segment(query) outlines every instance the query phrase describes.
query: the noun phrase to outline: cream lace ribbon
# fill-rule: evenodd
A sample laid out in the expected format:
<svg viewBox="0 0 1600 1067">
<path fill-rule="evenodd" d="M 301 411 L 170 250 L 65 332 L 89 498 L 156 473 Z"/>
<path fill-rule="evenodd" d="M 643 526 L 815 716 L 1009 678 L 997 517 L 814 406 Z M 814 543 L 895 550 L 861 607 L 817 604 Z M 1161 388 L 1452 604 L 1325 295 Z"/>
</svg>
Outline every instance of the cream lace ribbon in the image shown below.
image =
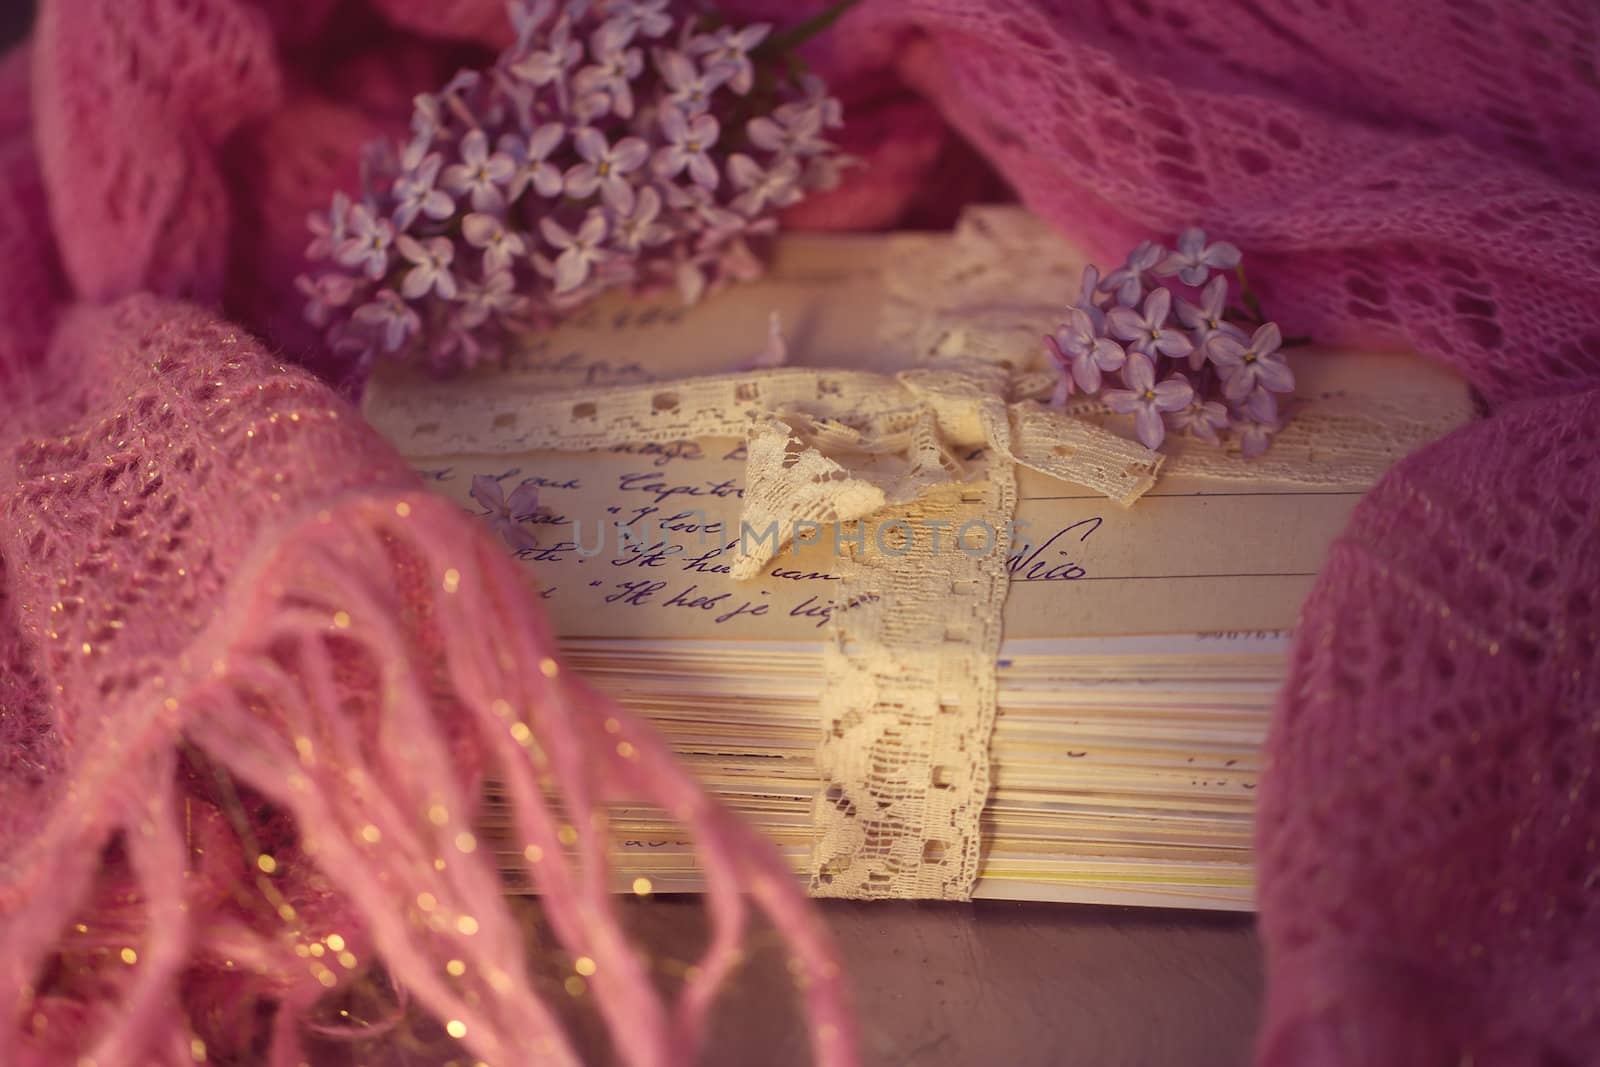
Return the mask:
<svg viewBox="0 0 1600 1067">
<path fill-rule="evenodd" d="M 752 536 L 735 562 L 734 577 L 751 578 L 806 523 L 828 528 L 841 550 L 839 599 L 853 610 L 834 613 L 827 625 L 810 884 L 817 896 L 968 899 L 979 871 L 981 816 L 988 790 L 1007 553 L 1019 465 L 1131 504 L 1154 484 L 1158 470 L 1242 480 L 1263 478 L 1321 488 L 1366 488 L 1401 455 L 1460 422 L 1461 413 L 1432 406 L 1333 394 L 1312 397 L 1263 457 L 1248 461 L 1208 446 L 1172 440 L 1164 457 L 1102 427 L 1108 411 L 1091 401 L 1057 413 L 1036 402 L 1052 390 L 1054 377 L 1036 368 L 1040 337 L 1056 320 L 1077 265 L 1061 242 L 1023 211 L 1003 209 L 968 212 L 954 238 L 896 237 L 879 331 L 884 351 L 908 369 L 892 374 L 793 368 L 556 393 L 511 380 L 495 391 L 471 383 L 396 391 L 368 415 L 381 431 L 430 455 L 575 451 L 721 436 L 748 442 L 743 522 L 758 535 L 776 523 L 779 542 Z M 993 544 L 955 544 L 960 531 Z M 937 551 L 927 531 L 946 533 Z"/>
<path fill-rule="evenodd" d="M 1067 417 L 1032 402 L 1008 403 L 1010 376 L 1002 367 L 961 360 L 956 369 L 928 366 L 893 375 L 789 369 L 569 393 L 471 389 L 451 398 L 448 383 L 433 391 L 400 393 L 371 414 L 382 432 L 407 435 L 432 455 L 591 450 L 626 444 L 718 437 L 748 441 L 743 523 L 758 534 L 775 525 L 778 539 L 741 538 L 759 550 L 736 558 L 734 577 L 752 578 L 805 523 L 827 528 L 845 550 L 834 569 L 843 579 L 837 596 L 854 610 L 835 613 L 826 630 L 824 691 L 811 886 L 819 896 L 966 899 L 978 875 L 980 817 L 987 793 L 1009 531 L 1016 504 L 1014 466 L 1019 464 L 1130 504 L 1154 484 L 1163 456 L 1081 419 Z M 869 519 L 875 530 L 852 543 L 843 527 Z M 930 530 L 946 534 L 935 547 Z M 967 552 L 955 542 L 965 530 Z"/>
</svg>

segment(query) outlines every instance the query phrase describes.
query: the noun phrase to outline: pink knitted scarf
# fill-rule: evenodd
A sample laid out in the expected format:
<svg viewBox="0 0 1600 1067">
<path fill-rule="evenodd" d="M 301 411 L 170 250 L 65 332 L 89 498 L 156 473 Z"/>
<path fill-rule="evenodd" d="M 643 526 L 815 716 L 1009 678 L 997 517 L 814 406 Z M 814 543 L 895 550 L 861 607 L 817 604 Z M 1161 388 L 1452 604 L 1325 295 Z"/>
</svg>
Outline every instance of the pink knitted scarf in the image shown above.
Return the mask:
<svg viewBox="0 0 1600 1067">
<path fill-rule="evenodd" d="M 47 1063 L 90 1048 L 100 1063 L 181 1061 L 193 1039 L 228 1043 L 223 1006 L 252 998 L 278 1005 L 266 1041 L 287 1061 L 326 972 L 345 982 L 330 931 L 364 968 L 369 953 L 490 1062 L 517 1062 L 530 1040 L 562 1040 L 529 990 L 485 866 L 457 847 L 481 771 L 512 780 L 522 834 L 563 944 L 598 963 L 594 979 L 629 1062 L 676 1062 L 693 1041 L 738 929 L 738 885 L 757 885 L 809 964 L 821 1055 L 849 1057 L 828 961 L 775 864 L 715 811 L 627 717 L 603 712 L 562 674 L 544 675 L 547 645 L 512 576 L 317 384 L 272 366 L 248 336 L 166 296 L 220 306 L 294 361 L 337 374 L 298 319 L 304 213 L 354 181 L 355 146 L 403 119 L 409 98 L 506 38 L 498 0 L 45 0 L 33 43 L 0 66 L 0 398 L 11 521 L 0 534 L 5 569 L 0 968 L 25 997 L 6 1045 Z M 847 142 L 870 166 L 793 222 L 873 227 L 943 211 L 1000 172 L 1029 206 L 1103 255 L 1195 223 L 1244 247 L 1273 316 L 1328 345 L 1411 346 L 1459 370 L 1483 393 L 1492 417 L 1402 464 L 1359 510 L 1308 605 L 1270 742 L 1259 842 L 1270 1001 L 1260 1047 L 1263 1064 L 1583 1063 L 1600 1047 L 1593 992 L 1600 984 L 1599 833 L 1600 460 L 1593 431 L 1600 399 L 1600 11 L 1583 0 L 1305 0 L 1266 6 L 1250 0 L 867 0 L 812 52 L 846 100 Z M 622 789 L 678 806 L 703 843 L 723 933 L 687 997 L 670 1009 L 647 990 L 614 932 L 591 814 Z M 277 819 L 239 832 L 219 780 Z M 739 15 L 795 18 L 820 3 L 738 0 Z M 258 892 L 261 852 L 285 860 Z"/>
<path fill-rule="evenodd" d="M 347 153 L 378 128 L 373 119 L 295 89 L 325 45 L 308 42 L 304 68 L 289 61 L 316 21 L 301 3 L 267 11 L 229 0 L 45 3 L 32 44 L 0 70 L 0 231 L 7 284 L 0 288 L 0 561 L 0 994 L 0 1060 L 7 1064 L 304 1063 L 312 1038 L 367 1038 L 411 1014 L 429 1016 L 473 1062 L 578 1064 L 581 1056 L 531 967 L 533 948 L 503 895 L 495 853 L 520 857 L 557 944 L 538 951 L 566 960 L 569 992 L 592 1000 L 620 1063 L 657 1067 L 693 1062 L 713 999 L 740 958 L 752 900 L 782 935 L 807 1008 L 818 1062 L 846 1067 L 857 1061 L 838 970 L 824 931 L 777 852 L 712 802 L 649 730 L 563 670 L 519 568 L 452 506 L 434 495 L 326 384 L 276 362 L 250 333 L 201 308 L 226 292 L 266 299 L 250 278 L 289 246 L 292 212 L 273 197 L 330 193 Z M 606 808 L 617 801 L 660 807 L 681 821 L 706 870 L 711 933 L 703 955 L 669 993 L 625 931 L 607 866 Z M 364 33 L 378 53 L 341 62 L 339 75 L 376 107 L 435 80 L 459 49 L 406 38 L 357 11 L 340 34 Z M 476 838 L 483 778 L 499 781 L 514 830 L 505 841 Z M 361 1025 L 342 1021 L 336 1006 L 388 993 L 390 1007 Z M 399 22 L 440 8 L 439 4 L 383 4 Z M 332 115 L 302 140 L 277 124 Z"/>
</svg>

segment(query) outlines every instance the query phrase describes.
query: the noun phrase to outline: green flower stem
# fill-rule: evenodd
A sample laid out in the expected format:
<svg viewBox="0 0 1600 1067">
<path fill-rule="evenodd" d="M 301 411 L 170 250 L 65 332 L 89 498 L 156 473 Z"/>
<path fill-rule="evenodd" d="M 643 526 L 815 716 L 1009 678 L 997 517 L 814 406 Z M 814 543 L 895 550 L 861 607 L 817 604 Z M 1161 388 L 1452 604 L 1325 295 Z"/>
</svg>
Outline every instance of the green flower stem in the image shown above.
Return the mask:
<svg viewBox="0 0 1600 1067">
<path fill-rule="evenodd" d="M 769 37 L 756 49 L 756 53 L 768 51 L 780 54 L 788 53 L 828 30 L 851 9 L 857 6 L 860 0 L 841 0 L 813 17 Z"/>
<path fill-rule="evenodd" d="M 1266 319 L 1259 300 L 1248 282 L 1242 265 L 1236 268 L 1236 272 L 1240 285 L 1240 296 L 1249 312 L 1254 316 L 1254 321 L 1258 324 L 1264 323 Z"/>
</svg>

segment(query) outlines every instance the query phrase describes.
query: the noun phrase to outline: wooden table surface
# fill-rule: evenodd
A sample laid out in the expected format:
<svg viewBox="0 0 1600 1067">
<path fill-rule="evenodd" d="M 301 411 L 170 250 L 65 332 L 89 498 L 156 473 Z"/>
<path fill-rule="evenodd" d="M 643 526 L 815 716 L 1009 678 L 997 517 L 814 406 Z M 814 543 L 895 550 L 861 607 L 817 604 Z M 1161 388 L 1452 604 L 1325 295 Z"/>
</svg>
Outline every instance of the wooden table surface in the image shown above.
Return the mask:
<svg viewBox="0 0 1600 1067">
<path fill-rule="evenodd" d="M 1262 997 L 1261 954 L 1248 916 L 1112 908 L 984 902 L 973 904 L 822 902 L 854 989 L 867 1067 L 1248 1067 Z M 812 1061 L 783 947 L 771 930 L 755 930 L 744 961 L 715 1009 L 712 1040 L 700 1062 L 705 1067 L 807 1067 Z M 668 991 L 704 944 L 707 926 L 696 897 L 623 901 L 627 925 Z M 523 899 L 536 983 L 591 1067 L 616 1063 L 592 999 L 563 991 L 572 971 L 531 901 Z M 425 1014 L 370 1043 L 343 1040 L 315 1045 L 311 1059 L 320 1067 L 465 1067 L 459 1047 Z"/>
<path fill-rule="evenodd" d="M 824 906 L 853 981 L 869 1067 L 1238 1067 L 1248 1064 L 1262 997 L 1261 953 L 1249 917 L 1133 909 L 998 903 L 954 904 L 830 902 Z M 758 948 L 721 1005 L 715 1043 L 703 1062 L 714 1067 L 797 1067 L 809 1063 L 805 1038 L 785 992 L 781 958 Z M 652 900 L 640 933 L 663 945 L 700 929 L 693 901 Z"/>
</svg>

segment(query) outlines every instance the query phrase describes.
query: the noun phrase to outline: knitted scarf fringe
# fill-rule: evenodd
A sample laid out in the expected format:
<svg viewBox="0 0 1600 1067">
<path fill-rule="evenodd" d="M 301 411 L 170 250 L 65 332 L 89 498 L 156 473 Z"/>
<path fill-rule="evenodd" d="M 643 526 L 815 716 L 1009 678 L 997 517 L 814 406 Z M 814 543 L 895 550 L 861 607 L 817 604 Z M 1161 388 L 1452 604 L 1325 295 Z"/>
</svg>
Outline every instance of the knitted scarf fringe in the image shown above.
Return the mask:
<svg viewBox="0 0 1600 1067">
<path fill-rule="evenodd" d="M 712 1001 L 740 959 L 750 895 L 788 944 L 819 1065 L 850 1067 L 857 1059 L 841 974 L 826 932 L 776 850 L 710 799 L 651 730 L 560 668 L 523 576 L 485 536 L 466 537 L 451 504 L 419 492 L 347 497 L 267 539 L 239 569 L 213 624 L 157 689 L 146 689 L 124 714 L 142 719 L 135 750 L 92 741 L 73 776 L 70 805 L 12 866 L 26 873 L 0 901 L 0 977 L 23 994 L 19 1036 L 6 1041 L 26 1063 L 61 1062 L 62 1022 L 94 1020 L 72 1034 L 74 1050 L 97 1066 L 196 1062 L 205 1048 L 186 996 L 185 972 L 227 964 L 278 1002 L 266 1043 L 269 1067 L 303 1064 L 317 1003 L 364 968 L 335 966 L 335 957 L 265 874 L 257 879 L 285 921 L 276 932 L 233 921 L 219 908 L 192 907 L 187 883 L 195 859 L 178 793 L 185 752 L 245 785 L 295 822 L 299 849 L 346 910 L 345 953 L 373 953 L 395 985 L 457 1037 L 462 1050 L 491 1065 L 579 1064 L 580 1053 L 530 976 L 527 939 L 508 906 L 491 848 L 476 845 L 474 817 L 481 807 L 480 778 L 458 773 L 464 744 L 503 790 L 523 867 L 564 953 L 594 962 L 587 981 L 619 1060 L 632 1067 L 691 1064 L 703 1045 Z M 609 873 L 605 805 L 622 798 L 672 811 L 693 839 L 705 874 L 712 935 L 674 999 L 663 997 L 623 928 Z M 103 851 L 119 838 L 143 914 L 116 931 L 130 951 L 83 952 L 71 932 L 91 908 Z M 72 999 L 37 991 L 37 982 L 68 959 L 88 962 L 93 980 L 71 982 Z M 378 698 L 365 720 L 350 665 L 369 664 Z M 437 639 L 431 654 L 419 655 L 419 634 Z"/>
</svg>

